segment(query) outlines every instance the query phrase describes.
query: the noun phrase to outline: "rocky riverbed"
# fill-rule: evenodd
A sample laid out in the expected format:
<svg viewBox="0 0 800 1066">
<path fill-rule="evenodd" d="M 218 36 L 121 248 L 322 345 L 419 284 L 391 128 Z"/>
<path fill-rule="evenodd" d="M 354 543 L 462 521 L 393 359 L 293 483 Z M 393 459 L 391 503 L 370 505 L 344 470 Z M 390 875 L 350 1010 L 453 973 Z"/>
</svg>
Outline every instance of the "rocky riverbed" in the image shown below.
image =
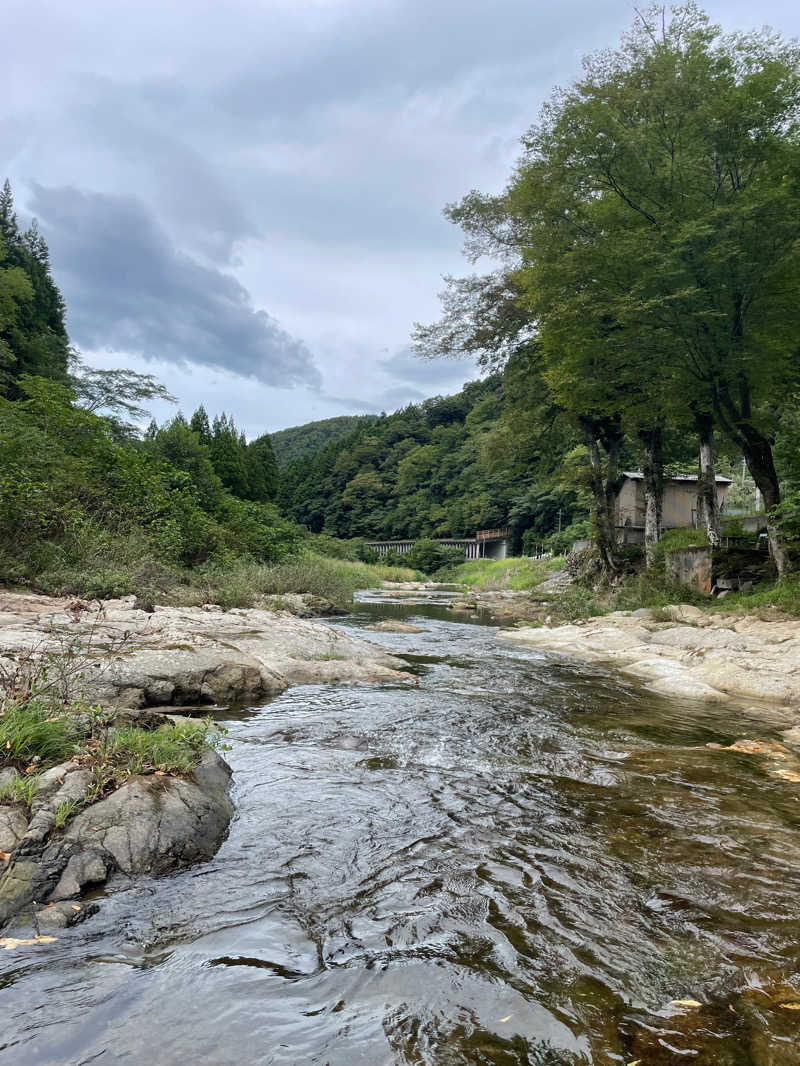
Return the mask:
<svg viewBox="0 0 800 1066">
<path fill-rule="evenodd" d="M 736 700 L 763 701 L 784 706 L 788 715 L 800 715 L 800 622 L 786 619 L 770 621 L 747 615 L 717 614 L 685 604 L 654 610 L 622 611 L 568 625 L 531 627 L 502 631 L 506 639 L 581 660 L 614 663 L 624 675 L 642 680 L 649 689 L 660 694 L 712 702 Z"/>
<path fill-rule="evenodd" d="M 412 681 L 402 662 L 375 645 L 321 623 L 296 617 L 293 613 L 251 609 L 225 611 L 211 604 L 195 608 L 156 607 L 152 612 L 139 609 L 133 597 L 102 602 L 62 600 L 19 593 L 0 595 L 0 684 L 18 690 L 44 667 L 48 697 L 58 703 L 106 708 L 112 729 L 132 725 L 148 730 L 173 727 L 189 714 L 206 713 L 210 707 L 262 700 L 302 683 Z M 104 882 L 110 874 L 158 874 L 213 855 L 224 837 L 234 810 L 228 794 L 231 771 L 222 757 L 208 747 L 190 774 L 149 773 L 132 775 L 110 794 L 96 794 L 90 751 L 38 774 L 36 767 L 0 769 L 0 788 L 27 784 L 25 803 L 9 791 L 10 802 L 0 803 L 0 926 L 23 911 L 43 926 L 74 924 L 97 909 L 77 902 L 86 888 Z M 77 733 L 88 733 L 85 709 L 72 715 Z"/>
</svg>

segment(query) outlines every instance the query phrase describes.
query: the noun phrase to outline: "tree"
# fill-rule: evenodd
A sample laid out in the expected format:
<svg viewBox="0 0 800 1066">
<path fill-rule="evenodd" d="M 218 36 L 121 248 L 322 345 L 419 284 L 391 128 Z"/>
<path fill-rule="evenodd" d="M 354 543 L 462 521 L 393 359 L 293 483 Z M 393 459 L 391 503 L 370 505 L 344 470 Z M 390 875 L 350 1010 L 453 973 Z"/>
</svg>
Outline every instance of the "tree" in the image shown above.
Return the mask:
<svg viewBox="0 0 800 1066">
<path fill-rule="evenodd" d="M 190 421 L 190 428 L 196 433 L 203 444 L 210 445 L 212 437 L 210 422 L 206 410 L 202 404 L 193 414 Z"/>
<path fill-rule="evenodd" d="M 188 474 L 197 493 L 200 504 L 208 512 L 214 511 L 219 505 L 223 492 L 223 486 L 213 467 L 208 448 L 187 423 L 180 412 L 176 417 L 147 435 L 146 446 L 150 453 L 169 462 L 172 466 Z"/>
<path fill-rule="evenodd" d="M 245 461 L 245 450 L 240 439 L 240 435 L 232 418 L 223 412 L 220 416 L 215 417 L 212 424 L 211 440 L 209 447 L 211 459 L 216 473 L 226 487 L 236 496 L 242 499 L 248 498 L 248 485 Z"/>
<path fill-rule="evenodd" d="M 248 444 L 245 449 L 245 462 L 248 490 L 248 498 L 257 502 L 265 502 L 273 500 L 277 494 L 279 475 L 277 463 L 269 435 L 265 433 Z"/>
<path fill-rule="evenodd" d="M 88 367 L 79 358 L 74 357 L 69 382 L 80 406 L 92 413 L 103 413 L 114 422 L 124 435 L 132 435 L 136 430 L 135 422 L 141 422 L 148 412 L 141 404 L 154 399 L 174 403 L 175 399 L 153 375 L 139 373 L 125 369 L 101 369 Z"/>
<path fill-rule="evenodd" d="M 51 276 L 48 249 L 35 221 L 27 231 L 20 233 L 10 183 L 6 180 L 0 193 L 0 266 L 4 270 L 17 270 L 23 272 L 28 284 L 23 300 L 18 298 L 15 313 L 0 323 L 0 360 L 5 367 L 0 385 L 5 393 L 14 398 L 20 398 L 23 394 L 16 382 L 25 375 L 37 375 L 65 382 L 70 358 L 69 342 L 65 326 L 65 309 L 63 299 Z"/>
<path fill-rule="evenodd" d="M 681 386 L 741 449 L 770 512 L 781 499 L 763 405 L 791 373 L 800 314 L 796 211 L 800 186 L 800 51 L 771 33 L 725 36 L 693 4 L 677 9 L 662 27 L 660 7 L 640 17 L 617 51 L 589 58 L 582 80 L 554 98 L 525 139 L 525 155 L 506 197 L 526 234 L 519 285 L 531 294 L 543 277 L 526 269 L 541 258 L 541 247 L 526 238 L 531 219 L 538 237 L 544 222 L 577 250 L 589 245 L 602 273 L 577 272 L 576 287 L 588 281 L 594 307 L 599 302 L 622 328 L 648 340 Z M 770 525 L 771 546 L 778 569 L 782 572 L 787 561 L 777 529 Z"/>
</svg>

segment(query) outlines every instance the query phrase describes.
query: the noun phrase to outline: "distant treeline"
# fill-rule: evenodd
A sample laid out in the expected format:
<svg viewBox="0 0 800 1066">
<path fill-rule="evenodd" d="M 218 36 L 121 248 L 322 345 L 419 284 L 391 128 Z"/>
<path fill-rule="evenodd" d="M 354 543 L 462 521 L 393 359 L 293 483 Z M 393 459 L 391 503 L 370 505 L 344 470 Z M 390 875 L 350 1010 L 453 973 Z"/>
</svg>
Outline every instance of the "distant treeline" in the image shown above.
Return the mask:
<svg viewBox="0 0 800 1066">
<path fill-rule="evenodd" d="M 517 442 L 502 417 L 506 400 L 503 375 L 495 374 L 482 381 L 469 383 L 455 396 L 436 397 L 359 424 L 348 436 L 330 442 L 317 452 L 295 459 L 282 473 L 278 501 L 284 512 L 313 531 L 343 538 L 443 537 L 473 535 L 476 530 L 512 524 L 519 548 L 526 531 L 529 541 L 541 539 L 587 515 L 587 498 L 578 486 L 558 484 L 558 477 L 547 477 L 542 463 L 534 470 L 532 460 L 533 441 Z M 549 472 L 557 469 L 561 456 L 554 453 Z"/>
</svg>

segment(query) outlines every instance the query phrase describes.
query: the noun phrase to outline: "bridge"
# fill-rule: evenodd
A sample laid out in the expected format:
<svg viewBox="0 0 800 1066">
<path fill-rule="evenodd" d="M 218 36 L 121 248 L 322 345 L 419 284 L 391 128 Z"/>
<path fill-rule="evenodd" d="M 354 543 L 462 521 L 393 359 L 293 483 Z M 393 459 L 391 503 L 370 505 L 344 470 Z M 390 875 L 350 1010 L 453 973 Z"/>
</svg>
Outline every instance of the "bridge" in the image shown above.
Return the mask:
<svg viewBox="0 0 800 1066">
<path fill-rule="evenodd" d="M 504 559 L 509 555 L 510 531 L 507 527 L 480 531 L 470 538 L 437 538 L 435 542 L 443 546 L 463 550 L 467 559 L 489 558 Z M 365 541 L 365 546 L 375 551 L 380 555 L 385 555 L 391 552 L 405 554 L 411 551 L 415 543 L 415 539 L 396 539 L 384 541 Z"/>
</svg>

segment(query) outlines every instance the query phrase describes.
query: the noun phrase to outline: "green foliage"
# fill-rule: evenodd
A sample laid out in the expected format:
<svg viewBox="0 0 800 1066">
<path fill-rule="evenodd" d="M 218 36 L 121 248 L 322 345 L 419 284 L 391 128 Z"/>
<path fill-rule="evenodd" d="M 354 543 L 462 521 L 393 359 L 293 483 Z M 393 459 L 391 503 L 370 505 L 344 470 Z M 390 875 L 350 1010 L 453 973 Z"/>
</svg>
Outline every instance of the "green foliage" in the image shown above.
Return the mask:
<svg viewBox="0 0 800 1066">
<path fill-rule="evenodd" d="M 301 535 L 295 525 L 282 519 L 273 505 L 239 499 L 226 492 L 212 466 L 208 448 L 180 416 L 150 433 L 142 444 L 117 437 L 114 423 L 78 405 L 70 388 L 44 378 L 18 378 L 18 400 L 0 399 L 0 573 L 8 580 L 36 583 L 48 591 L 69 591 L 100 596 L 127 594 L 141 586 L 140 571 L 160 568 L 162 572 L 200 565 L 213 558 L 247 557 L 264 562 L 279 560 L 297 546 Z"/>
<path fill-rule="evenodd" d="M 48 249 L 35 221 L 26 232 L 20 232 L 13 206 L 13 197 L 10 185 L 7 180 L 0 192 L 0 393 L 16 396 L 16 382 L 22 375 L 35 375 L 66 381 L 70 352 L 64 321 L 65 311 L 62 297 L 51 276 Z"/>
<path fill-rule="evenodd" d="M 585 513 L 575 493 L 555 487 L 541 493 L 549 498 L 545 508 L 534 498 L 532 462 L 521 446 L 495 447 L 504 403 L 504 386 L 499 374 L 470 384 L 454 397 L 437 397 L 379 418 L 359 422 L 355 431 L 342 440 L 331 441 L 317 453 L 295 460 L 283 473 L 278 501 L 287 512 L 314 532 L 344 538 L 389 539 L 395 538 L 432 539 L 453 536 L 472 536 L 479 529 L 506 525 L 509 519 L 520 534 L 533 523 L 538 523 L 544 536 L 553 530 L 560 507 L 564 521 L 574 512 Z"/>
<path fill-rule="evenodd" d="M 793 541 L 800 541 L 800 489 L 788 493 L 782 501 L 773 511 L 773 516 L 787 538 Z"/>
<path fill-rule="evenodd" d="M 67 717 L 53 713 L 53 707 L 47 703 L 35 700 L 20 702 L 5 699 L 2 706 L 3 714 L 0 718 L 0 765 L 13 765 L 23 768 L 31 764 L 46 766 L 66 759 L 75 751 L 75 736 Z"/>
<path fill-rule="evenodd" d="M 118 780 L 125 777 L 156 772 L 186 774 L 197 764 L 205 747 L 216 738 L 209 719 L 178 724 L 172 724 L 150 731 L 132 727 L 110 731 L 97 753 L 96 760 Z"/>
<path fill-rule="evenodd" d="M 314 454 L 330 443 L 350 436 L 357 427 L 374 421 L 374 415 L 345 415 L 308 423 L 272 433 L 270 439 L 279 468 L 285 468 L 295 461 Z"/>
<path fill-rule="evenodd" d="M 412 550 L 404 555 L 407 565 L 426 574 L 431 574 L 440 570 L 458 565 L 464 558 L 463 552 L 456 548 L 448 548 L 431 539 L 423 538 L 414 543 Z"/>
<path fill-rule="evenodd" d="M 776 583 L 765 583 L 750 592 L 731 592 L 712 608 L 727 613 L 738 610 L 756 612 L 769 612 L 765 617 L 772 617 L 774 611 L 800 618 L 800 575 L 790 574 Z"/>
<path fill-rule="evenodd" d="M 489 590 L 509 589 L 524 591 L 534 589 L 554 573 L 563 567 L 564 559 L 555 557 L 536 560 L 521 558 L 512 558 L 501 560 L 480 559 L 463 562 L 458 566 L 448 569 L 444 575 L 447 580 Z"/>
</svg>

